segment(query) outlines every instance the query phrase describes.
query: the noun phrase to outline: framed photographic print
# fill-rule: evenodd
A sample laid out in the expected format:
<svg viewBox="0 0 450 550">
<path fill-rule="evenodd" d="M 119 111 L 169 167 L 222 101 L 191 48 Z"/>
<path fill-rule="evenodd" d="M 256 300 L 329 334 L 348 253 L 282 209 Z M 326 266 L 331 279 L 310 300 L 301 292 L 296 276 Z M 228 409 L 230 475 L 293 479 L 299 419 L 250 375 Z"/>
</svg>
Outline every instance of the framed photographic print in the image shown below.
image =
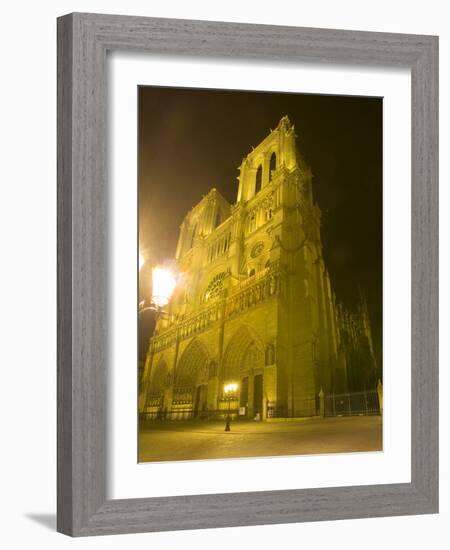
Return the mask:
<svg viewBox="0 0 450 550">
<path fill-rule="evenodd" d="M 140 184 L 139 189 L 139 247 L 141 255 L 139 328 L 141 357 L 139 461 L 229 458 L 382 450 L 382 389 L 381 324 L 382 302 L 382 98 L 143 87 L 139 89 Z M 325 256 L 340 287 L 336 291 Z M 314 159 L 314 175 L 304 156 Z M 166 161 L 177 150 L 175 163 Z M 343 298 L 354 307 L 345 308 Z M 236 434 L 224 438 L 223 431 Z M 240 159 L 240 151 L 250 152 Z"/>
<path fill-rule="evenodd" d="M 72 536 L 307 521 L 438 512 L 437 396 L 437 37 L 84 14 L 71 14 L 58 19 L 58 328 L 58 530 Z"/>
</svg>

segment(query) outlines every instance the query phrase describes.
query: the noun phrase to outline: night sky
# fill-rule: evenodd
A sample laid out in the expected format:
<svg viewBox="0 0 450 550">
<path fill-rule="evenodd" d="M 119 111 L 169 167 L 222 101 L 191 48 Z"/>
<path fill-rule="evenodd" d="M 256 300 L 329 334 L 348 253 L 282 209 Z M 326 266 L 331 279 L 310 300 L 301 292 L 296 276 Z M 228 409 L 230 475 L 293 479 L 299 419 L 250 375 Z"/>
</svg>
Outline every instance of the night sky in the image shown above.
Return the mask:
<svg viewBox="0 0 450 550">
<path fill-rule="evenodd" d="M 287 114 L 296 129 L 298 147 L 313 172 L 313 194 L 322 212 L 322 232 L 323 252 L 338 299 L 351 308 L 355 305 L 360 287 L 368 302 L 377 357 L 380 360 L 382 309 L 382 98 L 377 98 L 189 89 L 179 88 L 139 87 L 139 248 L 149 262 L 141 274 L 141 280 L 148 279 L 150 265 L 174 258 L 180 225 L 185 215 L 212 187 L 216 187 L 231 204 L 236 201 L 238 168 L 242 160 L 278 123 L 281 117 Z M 148 291 L 141 284 L 141 293 L 145 297 Z"/>
</svg>

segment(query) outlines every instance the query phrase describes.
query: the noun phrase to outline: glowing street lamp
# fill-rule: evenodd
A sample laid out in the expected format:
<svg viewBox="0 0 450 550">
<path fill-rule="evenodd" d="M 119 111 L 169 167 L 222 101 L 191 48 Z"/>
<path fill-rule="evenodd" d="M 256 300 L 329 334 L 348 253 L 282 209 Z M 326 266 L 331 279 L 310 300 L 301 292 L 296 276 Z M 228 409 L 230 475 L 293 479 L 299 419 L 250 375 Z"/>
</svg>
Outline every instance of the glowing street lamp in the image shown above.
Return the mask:
<svg viewBox="0 0 450 550">
<path fill-rule="evenodd" d="M 231 402 L 233 399 L 236 393 L 238 388 L 238 384 L 236 383 L 229 383 L 224 385 L 224 388 L 225 398 L 228 402 L 228 407 L 226 419 L 225 431 L 230 431 L 230 424 L 231 420 L 230 413 L 230 408 Z"/>
<path fill-rule="evenodd" d="M 237 383 L 229 383 L 224 386 L 224 391 L 226 395 L 236 392 L 238 387 Z"/>
<path fill-rule="evenodd" d="M 140 302 L 138 310 L 140 315 L 148 311 L 152 311 L 156 313 L 156 319 L 165 314 L 164 308 L 169 302 L 177 283 L 177 278 L 175 273 L 169 269 L 158 266 L 152 269 L 152 294 L 150 304 L 146 305 L 145 299 Z M 141 255 L 140 257 L 140 267 L 141 265 Z"/>
<path fill-rule="evenodd" d="M 175 274 L 168 269 L 157 266 L 152 269 L 152 304 L 155 310 L 162 313 L 162 308 L 168 304 L 175 288 L 176 282 Z"/>
</svg>

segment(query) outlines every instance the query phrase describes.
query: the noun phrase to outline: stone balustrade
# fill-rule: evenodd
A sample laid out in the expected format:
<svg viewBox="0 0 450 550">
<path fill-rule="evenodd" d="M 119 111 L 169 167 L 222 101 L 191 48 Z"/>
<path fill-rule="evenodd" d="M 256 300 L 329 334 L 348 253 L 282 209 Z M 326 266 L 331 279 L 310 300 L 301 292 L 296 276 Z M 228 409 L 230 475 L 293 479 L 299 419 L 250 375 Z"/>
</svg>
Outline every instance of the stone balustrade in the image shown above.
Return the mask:
<svg viewBox="0 0 450 550">
<path fill-rule="evenodd" d="M 230 318 L 267 299 L 278 294 L 280 290 L 280 283 L 281 277 L 279 272 L 269 269 L 264 277 L 255 277 L 255 280 L 248 283 L 236 293 L 231 293 L 226 302 L 225 318 Z"/>
<path fill-rule="evenodd" d="M 176 320 L 162 332 L 152 338 L 151 346 L 154 352 L 158 352 L 171 346 L 178 340 L 184 340 L 207 330 L 216 323 L 224 319 L 228 319 L 274 296 L 279 294 L 281 288 L 282 274 L 277 265 L 273 265 L 231 288 L 228 295 L 224 296 L 205 306 L 199 312 L 180 320 Z"/>
</svg>

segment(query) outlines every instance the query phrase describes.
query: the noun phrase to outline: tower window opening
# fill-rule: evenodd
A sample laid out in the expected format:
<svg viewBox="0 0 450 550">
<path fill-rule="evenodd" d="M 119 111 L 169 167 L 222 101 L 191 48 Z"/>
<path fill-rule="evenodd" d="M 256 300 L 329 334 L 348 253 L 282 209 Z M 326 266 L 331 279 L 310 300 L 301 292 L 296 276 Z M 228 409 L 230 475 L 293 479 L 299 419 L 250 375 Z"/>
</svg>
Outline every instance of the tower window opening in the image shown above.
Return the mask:
<svg viewBox="0 0 450 550">
<path fill-rule="evenodd" d="M 255 212 L 252 212 L 249 217 L 248 220 L 248 232 L 250 233 L 256 229 L 256 217 Z"/>
<path fill-rule="evenodd" d="M 256 194 L 261 190 L 262 182 L 262 167 L 263 166 L 259 165 L 256 173 L 255 186 L 255 194 Z"/>
<path fill-rule="evenodd" d="M 269 175 L 269 181 L 273 180 L 272 179 L 272 172 L 276 170 L 276 154 L 277 153 L 273 152 L 270 158 Z"/>
</svg>

